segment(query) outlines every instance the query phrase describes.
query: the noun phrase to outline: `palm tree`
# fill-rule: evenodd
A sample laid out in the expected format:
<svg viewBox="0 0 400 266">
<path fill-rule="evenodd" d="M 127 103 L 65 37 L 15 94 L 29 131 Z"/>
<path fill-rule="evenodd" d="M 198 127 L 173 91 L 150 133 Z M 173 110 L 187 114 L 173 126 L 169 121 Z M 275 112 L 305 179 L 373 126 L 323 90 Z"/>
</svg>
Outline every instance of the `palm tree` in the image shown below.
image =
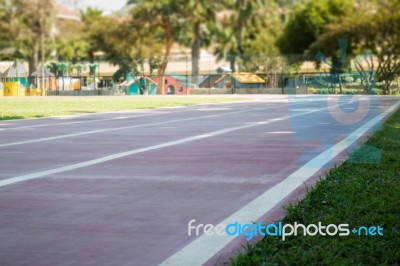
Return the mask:
<svg viewBox="0 0 400 266">
<path fill-rule="evenodd" d="M 14 58 L 16 42 L 20 34 L 20 22 L 17 15 L 17 12 L 13 4 L 10 0 L 0 0 L 0 55 L 1 59 L 8 59 L 10 60 Z"/>
<path fill-rule="evenodd" d="M 192 28 L 192 42 L 191 46 L 192 68 L 192 73 L 193 83 L 197 83 L 198 79 L 197 79 L 200 71 L 199 66 L 200 55 L 200 51 L 202 44 L 209 45 L 210 41 L 210 36 L 204 37 L 204 26 L 209 28 L 209 24 L 214 24 L 216 20 L 216 15 L 217 11 L 223 9 L 223 4 L 219 1 L 193 0 L 188 2 L 188 14 L 187 20 L 190 24 Z M 208 29 L 205 30 L 208 31 Z"/>
<path fill-rule="evenodd" d="M 29 62 L 29 71 L 31 75 L 36 70 L 40 56 L 42 77 L 44 74 L 44 65 L 46 50 L 46 37 L 50 35 L 51 28 L 54 24 L 54 0 L 14 0 L 13 5 L 18 15 L 18 17 L 28 29 L 28 34 L 24 34 L 24 38 L 29 38 L 28 40 L 31 44 L 30 56 L 28 56 Z M 45 88 L 44 79 L 42 79 L 41 87 L 42 95 L 45 93 Z"/>
<path fill-rule="evenodd" d="M 85 66 L 81 64 L 77 64 L 76 66 L 75 64 L 75 67 L 78 73 L 79 79 L 79 88 L 81 91 L 83 82 L 82 76 L 82 73 L 85 68 Z"/>
<path fill-rule="evenodd" d="M 65 70 L 67 69 L 68 65 L 68 64 L 63 62 L 59 64 L 58 67 L 61 74 L 62 80 L 62 89 L 64 92 L 65 86 Z"/>
<path fill-rule="evenodd" d="M 86 32 L 85 37 L 86 44 L 81 44 L 88 47 L 80 47 L 82 48 L 76 47 L 83 50 L 80 51 L 86 51 L 90 62 L 94 64 L 95 58 L 95 52 L 99 50 L 99 40 L 98 42 L 99 36 L 103 31 L 104 28 L 100 27 L 106 22 L 101 10 L 94 8 L 89 7 L 85 10 L 80 12 L 81 21 L 82 21 L 84 25 L 83 30 Z M 114 26 L 112 25 L 105 24 L 107 26 Z"/>
<path fill-rule="evenodd" d="M 141 22 L 144 27 L 148 27 L 148 31 L 157 31 L 157 29 L 161 29 L 163 33 L 164 45 L 164 54 L 158 69 L 158 79 L 157 94 L 165 94 L 164 85 L 164 79 L 173 42 L 178 32 L 177 28 L 183 23 L 182 19 L 187 11 L 187 1 L 183 0 L 167 0 L 163 1 L 155 0 L 129 0 L 127 5 L 133 5 L 132 13 L 133 19 Z"/>
<path fill-rule="evenodd" d="M 230 69 L 235 73 L 236 58 L 238 55 L 237 48 L 237 44 L 235 36 L 235 34 L 232 28 L 228 27 L 218 26 L 215 31 L 216 38 L 218 43 L 218 45 L 215 51 L 216 56 L 218 61 L 225 59 L 229 61 L 230 65 Z"/>
<path fill-rule="evenodd" d="M 238 59 L 243 62 L 245 51 L 245 47 L 244 42 L 247 29 L 254 26 L 255 20 L 263 18 L 256 13 L 264 6 L 264 0 L 257 1 L 253 0 L 227 0 L 226 4 L 229 11 L 231 11 L 227 18 L 222 23 L 222 28 L 217 29 L 217 37 L 219 45 L 216 51 L 217 56 L 220 58 L 224 58 L 229 60 L 232 71 L 235 72 Z"/>
</svg>

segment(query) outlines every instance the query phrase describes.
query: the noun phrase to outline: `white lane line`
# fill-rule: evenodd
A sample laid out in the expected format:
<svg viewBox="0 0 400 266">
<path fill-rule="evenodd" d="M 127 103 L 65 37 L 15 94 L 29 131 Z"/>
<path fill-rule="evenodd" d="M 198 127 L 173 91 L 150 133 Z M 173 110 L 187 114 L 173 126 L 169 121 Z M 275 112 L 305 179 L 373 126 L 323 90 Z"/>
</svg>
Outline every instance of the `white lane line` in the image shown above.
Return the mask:
<svg viewBox="0 0 400 266">
<path fill-rule="evenodd" d="M 157 111 L 153 110 L 154 112 L 152 112 L 148 114 L 143 114 L 143 112 L 138 112 L 139 115 L 130 115 L 130 116 L 106 118 L 90 120 L 75 121 L 67 122 L 55 123 L 51 123 L 36 125 L 30 125 L 17 127 L 13 127 L 0 129 L 4 131 L 9 130 L 16 130 L 32 128 L 36 128 L 52 126 L 66 125 L 75 124 L 100 122 L 107 121 L 118 120 L 136 118 L 151 116 L 169 114 L 174 113 L 182 113 L 180 112 L 157 112 L 158 110 Z M 51 117 L 49 118 L 53 118 L 55 117 Z"/>
<path fill-rule="evenodd" d="M 351 133 L 344 139 L 335 145 L 315 157 L 278 184 L 264 192 L 264 193 L 224 220 L 220 223 L 226 225 L 236 222 L 243 224 L 251 224 L 257 221 L 297 188 L 301 186 L 307 179 L 313 175 L 340 153 L 352 145 L 362 136 L 400 106 L 400 102 L 391 107 L 383 113 L 370 120 Z M 235 238 L 227 235 L 215 235 L 210 236 L 202 235 L 179 251 L 161 263 L 162 266 L 197 265 L 203 265 Z M 317 168 L 310 168 L 317 166 Z"/>
<path fill-rule="evenodd" d="M 288 115 L 281 117 L 259 122 L 255 122 L 250 124 L 229 128 L 221 130 L 215 131 L 178 140 L 155 145 L 143 148 L 118 153 L 100 158 L 87 161 L 53 169 L 43 171 L 11 178 L 2 180 L 0 182 L 0 187 L 16 183 L 50 175 L 64 172 L 82 168 L 124 157 L 136 154 L 159 149 L 172 146 L 194 141 L 201 139 L 212 137 L 231 132 L 249 128 L 256 127 L 261 125 L 265 125 L 295 117 L 301 116 L 320 111 L 327 109 L 331 107 L 326 107 L 317 109 L 304 113 L 300 113 L 292 115 Z"/>
<path fill-rule="evenodd" d="M 85 135 L 87 135 L 105 132 L 122 130 L 150 126 L 154 126 L 172 123 L 176 122 L 180 122 L 194 120 L 208 118 L 215 117 L 218 115 L 212 115 L 208 116 L 203 116 L 194 118 L 190 118 L 182 119 L 172 120 L 156 123 L 150 123 L 138 125 L 129 126 L 106 129 L 103 129 L 87 131 L 77 133 L 67 134 L 51 137 L 30 140 L 10 143 L 2 144 L 0 144 L 0 148 L 20 145 L 41 142 L 54 140 L 67 138 Z"/>
<path fill-rule="evenodd" d="M 215 104 L 246 103 L 251 102 L 251 100 L 246 100 L 242 101 L 223 102 L 209 103 L 204 103 L 188 105 L 176 106 L 169 106 L 158 108 L 152 108 L 154 109 L 147 108 L 126 110 L 106 111 L 102 112 L 86 113 L 75 114 L 57 115 L 45 117 L 35 117 L 20 119 L 8 119 L 3 121 L 20 121 L 39 120 L 43 120 L 51 118 L 61 118 L 68 119 L 70 118 L 95 116 L 101 114 L 108 114 L 129 113 L 134 113 L 138 112 L 141 113 L 142 111 L 159 110 L 170 109 L 180 107 L 195 107 L 197 106 L 210 104 L 211 105 Z"/>
<path fill-rule="evenodd" d="M 105 132 L 122 130 L 129 129 L 144 127 L 149 126 L 154 126 L 186 121 L 198 120 L 200 119 L 216 117 L 235 114 L 246 112 L 265 110 L 273 109 L 277 106 L 272 106 L 274 107 L 262 108 L 248 109 L 232 112 L 223 113 L 212 115 L 198 117 L 181 119 L 172 120 L 155 123 L 150 123 L 137 125 L 112 128 L 102 129 L 87 131 L 76 133 L 67 134 L 56 136 L 37 139 L 33 139 L 24 141 L 14 142 L 10 143 L 0 144 L 0 148 L 20 145 L 40 142 L 49 141 L 67 138 L 85 135 L 87 135 Z"/>
<path fill-rule="evenodd" d="M 213 103 L 207 103 L 195 105 L 185 106 L 178 106 L 166 107 L 158 109 L 152 109 L 153 112 L 147 114 L 143 114 L 144 110 L 127 111 L 118 111 L 95 113 L 91 114 L 71 115 L 55 116 L 38 118 L 16 119 L 8 120 L 4 120 L 4 122 L 15 121 L 37 120 L 46 119 L 58 119 L 56 118 L 70 119 L 82 117 L 89 117 L 94 115 L 105 114 L 114 114 L 132 112 L 140 115 L 133 115 L 122 117 L 117 117 L 97 119 L 92 120 L 78 121 L 65 122 L 57 123 L 49 123 L 37 125 L 31 125 L 15 127 L 1 128 L 0 127 L 0 131 L 19 130 L 24 129 L 46 127 L 50 126 L 69 125 L 75 124 L 100 122 L 107 121 L 127 119 L 143 117 L 150 116 L 162 115 L 173 114 L 186 112 L 188 110 L 179 110 L 176 113 L 174 109 L 195 109 L 189 111 L 198 111 L 194 108 L 203 108 L 208 105 L 219 105 L 224 108 L 228 107 L 232 107 L 233 103 L 235 105 L 246 106 L 247 104 L 253 102 L 245 101 L 241 102 Z M 295 105 L 303 104 L 305 101 L 294 101 L 290 104 Z M 275 102 L 267 102 L 273 105 L 270 109 L 277 107 Z M 171 110 L 172 108 L 174 112 L 157 112 L 160 111 L 167 110 Z"/>
<path fill-rule="evenodd" d="M 150 116 L 170 114 L 182 113 L 188 110 L 182 110 L 175 111 L 175 109 L 193 109 L 200 106 L 194 105 L 188 106 L 178 106 L 166 107 L 158 109 L 137 110 L 133 111 L 126 110 L 126 111 L 105 112 L 89 114 L 75 115 L 55 116 L 38 118 L 18 119 L 8 120 L 4 120 L 4 122 L 13 121 L 40 120 L 38 119 L 58 119 L 56 118 L 70 119 L 82 117 L 85 118 L 94 115 L 108 114 L 129 113 L 134 113 L 140 115 L 133 115 L 122 117 L 117 117 L 97 119 L 80 121 L 76 121 L 56 123 L 49 123 L 37 125 L 33 125 L 21 126 L 5 128 L 0 128 L 0 131 L 16 130 L 32 128 L 37 128 L 51 126 L 68 125 L 72 124 L 89 123 L 107 121 L 127 119 Z M 173 112 L 158 112 L 161 111 L 166 111 L 170 110 L 171 108 Z M 142 114 L 146 111 L 153 111 L 148 114 Z M 238 103 L 237 101 L 232 103 Z M 245 103 L 244 101 L 239 103 Z M 228 105 L 230 107 L 232 106 Z"/>
<path fill-rule="evenodd" d="M 162 113 L 154 113 L 150 114 L 147 114 L 130 116 L 120 117 L 107 118 L 90 120 L 75 121 L 67 122 L 55 123 L 51 123 L 36 125 L 23 126 L 17 127 L 13 127 L 0 129 L 0 130 L 5 131 L 12 130 L 16 130 L 32 128 L 36 128 L 52 126 L 67 125 L 73 124 L 90 123 L 106 121 L 118 120 L 134 118 L 139 117 L 143 117 L 155 115 L 160 114 L 164 114 Z"/>
</svg>

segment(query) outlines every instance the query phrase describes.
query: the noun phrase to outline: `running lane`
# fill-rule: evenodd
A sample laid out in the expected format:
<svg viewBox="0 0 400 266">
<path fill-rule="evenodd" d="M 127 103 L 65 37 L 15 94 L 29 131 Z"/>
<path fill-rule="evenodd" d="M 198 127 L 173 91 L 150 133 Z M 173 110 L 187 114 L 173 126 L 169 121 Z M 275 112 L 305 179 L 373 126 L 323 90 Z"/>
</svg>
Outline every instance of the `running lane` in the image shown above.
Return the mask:
<svg viewBox="0 0 400 266">
<path fill-rule="evenodd" d="M 241 210 L 245 210 L 250 203 L 303 167 L 306 163 L 341 141 L 367 123 L 393 109 L 398 100 L 382 97 L 377 102 L 363 96 L 353 101 L 328 99 L 324 97 L 303 97 L 289 98 L 281 97 L 263 97 L 247 103 L 228 103 L 132 112 L 123 112 L 69 117 L 0 122 L 0 260 L 2 265 L 156 265 L 162 263 L 171 265 L 214 264 L 213 258 L 227 248 L 214 242 L 201 251 L 201 259 L 190 253 L 200 246 L 198 237 L 188 235 L 188 223 L 192 218 L 203 224 L 217 224 Z M 353 124 L 343 120 L 343 113 L 351 114 L 360 109 L 360 118 L 354 117 Z M 268 210 L 260 209 L 259 217 L 264 217 Z M 288 198 L 282 191 L 277 197 Z M 321 166 L 324 170 L 330 167 L 329 163 Z"/>
</svg>

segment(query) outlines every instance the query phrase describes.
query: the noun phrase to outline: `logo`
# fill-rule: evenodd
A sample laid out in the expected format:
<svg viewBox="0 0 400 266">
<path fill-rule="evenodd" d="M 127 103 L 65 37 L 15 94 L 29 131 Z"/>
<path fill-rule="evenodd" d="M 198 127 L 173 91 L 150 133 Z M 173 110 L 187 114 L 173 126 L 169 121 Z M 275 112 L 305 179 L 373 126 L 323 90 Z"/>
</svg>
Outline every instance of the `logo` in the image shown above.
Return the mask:
<svg viewBox="0 0 400 266">
<path fill-rule="evenodd" d="M 320 221 L 316 224 L 310 224 L 306 225 L 296 222 L 293 224 L 285 224 L 281 221 L 275 224 L 262 225 L 261 222 L 253 224 L 242 224 L 238 222 L 234 222 L 227 225 L 221 224 L 214 225 L 212 224 L 195 224 L 197 219 L 191 219 L 188 224 L 188 236 L 199 236 L 202 234 L 209 236 L 215 235 L 222 236 L 226 235 L 234 237 L 237 236 L 245 236 L 248 242 L 257 236 L 265 236 L 280 237 L 282 241 L 286 241 L 288 237 L 301 235 L 306 236 L 313 236 L 320 235 L 325 237 L 342 236 L 348 236 L 351 234 L 359 236 L 383 236 L 383 229 L 380 225 L 374 226 L 364 226 L 354 227 L 350 231 L 350 225 L 346 223 L 340 224 L 339 225 L 333 224 L 323 225 Z"/>
<path fill-rule="evenodd" d="M 303 145 L 306 150 L 303 150 L 298 159 L 299 165 L 304 165 L 312 159 L 315 155 L 323 152 L 332 146 L 352 132 L 373 118 L 381 115 L 379 106 L 379 98 L 373 91 L 376 81 L 375 71 L 371 69 L 364 70 L 363 66 L 372 56 L 371 52 L 367 52 L 353 60 L 353 67 L 346 72 L 346 58 L 347 40 L 339 39 L 340 59 L 335 63 L 331 62 L 323 53 L 318 52 L 315 58 L 332 70 L 328 73 L 320 73 L 308 79 L 311 81 L 304 81 L 304 86 L 312 87 L 318 95 L 309 95 L 310 103 L 306 108 L 298 106 L 300 96 L 293 94 L 289 96 L 289 109 L 291 117 L 290 121 L 292 131 L 299 134 L 293 134 L 292 141 L 300 143 L 314 143 L 311 145 Z M 354 163 L 379 163 L 381 159 L 381 154 L 380 150 L 374 147 L 366 145 L 361 145 L 362 156 L 355 154 L 349 158 L 349 162 Z M 310 116 L 298 116 L 299 112 L 305 112 L 319 108 L 326 108 L 328 112 L 314 112 L 315 119 L 310 118 Z M 331 154 L 330 163 L 327 167 L 333 167 L 332 163 L 335 155 Z M 317 169 L 318 165 L 307 164 L 308 167 Z M 339 86 L 344 94 L 337 94 Z M 356 91 L 365 93 L 360 95 L 354 95 Z"/>
</svg>

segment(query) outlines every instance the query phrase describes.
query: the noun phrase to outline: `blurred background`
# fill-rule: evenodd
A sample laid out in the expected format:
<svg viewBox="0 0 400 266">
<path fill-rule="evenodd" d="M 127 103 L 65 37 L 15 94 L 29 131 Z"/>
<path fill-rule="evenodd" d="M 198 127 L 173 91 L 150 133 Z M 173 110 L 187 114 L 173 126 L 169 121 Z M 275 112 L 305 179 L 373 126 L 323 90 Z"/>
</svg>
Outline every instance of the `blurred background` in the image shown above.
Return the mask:
<svg viewBox="0 0 400 266">
<path fill-rule="evenodd" d="M 300 93 L 399 94 L 400 52 L 400 0 L 325 0 L 321 1 L 281 0 L 115 0 L 111 1 L 91 0 L 0 0 L 0 75 L 2 83 L 3 95 L 9 94 L 17 83 L 16 90 L 25 89 L 24 95 L 66 94 L 63 91 L 107 91 L 111 94 L 206 94 L 237 93 Z"/>
</svg>

